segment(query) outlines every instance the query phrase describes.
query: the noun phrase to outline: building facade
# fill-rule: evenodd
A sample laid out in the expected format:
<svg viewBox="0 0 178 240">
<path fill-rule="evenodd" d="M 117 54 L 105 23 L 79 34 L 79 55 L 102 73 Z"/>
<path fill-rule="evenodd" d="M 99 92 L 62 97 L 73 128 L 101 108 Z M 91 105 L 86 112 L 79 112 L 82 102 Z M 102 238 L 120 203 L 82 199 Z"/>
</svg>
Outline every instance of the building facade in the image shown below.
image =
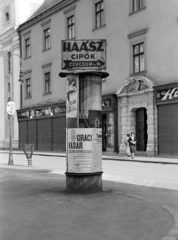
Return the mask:
<svg viewBox="0 0 178 240">
<path fill-rule="evenodd" d="M 20 107 L 20 86 L 18 80 L 19 80 L 20 62 L 20 48 L 19 35 L 17 31 L 17 27 L 29 17 L 39 7 L 42 0 L 5 0 L 0 0 L 0 86 L 1 84 L 0 93 L 0 149 L 5 149 L 9 148 L 9 118 L 6 112 L 6 107 L 7 103 L 10 99 L 14 101 L 18 110 Z M 13 118 L 13 132 L 12 130 L 13 138 L 13 148 L 18 149 L 19 147 L 19 132 L 18 127 L 17 114 L 15 114 Z"/>
<path fill-rule="evenodd" d="M 148 155 L 166 154 L 159 147 L 163 129 L 158 127 L 160 123 L 156 87 L 177 82 L 178 70 L 176 66 L 178 55 L 176 40 L 178 36 L 177 27 L 177 20 L 178 4 L 176 0 L 171 1 L 163 0 L 127 0 L 123 1 L 114 0 L 110 1 L 104 0 L 65 0 L 61 1 L 49 0 L 44 2 L 38 11 L 27 21 L 19 26 L 19 31 L 21 38 L 21 45 L 24 77 L 23 90 L 23 106 L 18 112 L 19 120 L 20 148 L 25 143 L 34 143 L 36 150 L 65 150 L 65 80 L 58 76 L 61 69 L 61 40 L 73 39 L 107 39 L 107 66 L 106 70 L 110 75 L 107 80 L 103 79 L 102 97 L 103 95 L 102 107 L 103 151 L 113 151 L 125 154 L 125 138 L 127 133 L 135 132 L 137 137 L 137 153 Z M 174 151 L 166 150 L 167 154 L 178 154 L 176 147 Z"/>
</svg>

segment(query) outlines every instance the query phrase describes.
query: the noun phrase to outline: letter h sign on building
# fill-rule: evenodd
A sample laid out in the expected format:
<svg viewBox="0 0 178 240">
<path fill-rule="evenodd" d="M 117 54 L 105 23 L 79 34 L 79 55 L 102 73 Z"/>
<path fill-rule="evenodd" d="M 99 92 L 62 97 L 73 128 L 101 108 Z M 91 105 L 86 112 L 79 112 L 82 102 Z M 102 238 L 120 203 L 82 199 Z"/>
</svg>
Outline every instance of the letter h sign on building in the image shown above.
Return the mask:
<svg viewBox="0 0 178 240">
<path fill-rule="evenodd" d="M 62 48 L 62 53 L 61 55 L 62 57 L 61 61 L 62 65 L 62 70 L 95 70 L 106 69 L 106 40 L 100 39 L 96 40 L 62 40 L 62 45 L 61 50 Z"/>
</svg>

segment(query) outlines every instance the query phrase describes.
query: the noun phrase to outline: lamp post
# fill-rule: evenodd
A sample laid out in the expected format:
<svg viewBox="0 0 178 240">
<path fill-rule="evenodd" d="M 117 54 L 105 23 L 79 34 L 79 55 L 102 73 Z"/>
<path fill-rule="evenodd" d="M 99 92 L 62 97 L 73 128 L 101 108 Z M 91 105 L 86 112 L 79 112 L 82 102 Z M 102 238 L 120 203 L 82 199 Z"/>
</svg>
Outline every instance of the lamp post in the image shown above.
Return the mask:
<svg viewBox="0 0 178 240">
<path fill-rule="evenodd" d="M 9 158 L 8 165 L 14 165 L 13 161 L 12 146 L 12 130 L 13 116 L 15 112 L 16 108 L 15 109 L 15 104 L 10 98 L 7 104 L 7 112 L 9 115 Z"/>
<path fill-rule="evenodd" d="M 20 88 L 20 108 L 22 108 L 22 95 L 23 91 L 22 90 L 23 76 L 22 62 L 21 57 L 20 59 L 20 72 L 19 76 Z"/>
<path fill-rule="evenodd" d="M 20 67 L 19 80 L 18 80 L 20 83 L 20 108 L 22 108 L 22 90 L 23 76 L 22 60 L 22 59 L 18 54 L 12 54 L 19 57 L 20 61 Z"/>
<path fill-rule="evenodd" d="M 9 156 L 8 165 L 14 165 L 13 161 L 12 144 L 12 136 L 13 120 L 13 115 L 15 114 L 16 106 L 15 108 L 15 103 L 11 100 L 12 96 L 12 89 L 11 92 L 10 96 L 11 96 L 8 101 L 7 105 L 7 109 L 6 109 L 9 116 Z M 22 62 L 21 57 L 17 54 L 12 54 L 18 56 L 20 59 L 20 68 L 19 81 L 21 82 L 20 89 L 20 106 L 22 109 L 22 87 L 23 79 Z M 9 69 L 10 79 L 10 84 L 12 87 L 12 80 L 11 73 L 11 69 Z"/>
</svg>

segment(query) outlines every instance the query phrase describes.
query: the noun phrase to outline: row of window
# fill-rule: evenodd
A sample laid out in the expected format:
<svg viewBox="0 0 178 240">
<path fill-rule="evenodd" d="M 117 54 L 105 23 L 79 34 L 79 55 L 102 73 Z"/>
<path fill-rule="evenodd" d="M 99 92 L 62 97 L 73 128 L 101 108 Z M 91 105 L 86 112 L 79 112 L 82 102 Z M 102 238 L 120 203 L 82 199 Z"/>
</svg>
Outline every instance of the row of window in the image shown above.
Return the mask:
<svg viewBox="0 0 178 240">
<path fill-rule="evenodd" d="M 135 45 L 133 45 L 133 72 L 136 73 L 140 72 L 145 70 L 144 50 L 144 44 L 143 42 Z M 50 72 L 46 72 L 45 74 L 44 72 L 44 94 L 46 94 L 51 93 L 51 77 Z M 28 78 L 25 80 L 26 94 L 26 98 L 31 98 L 32 96 L 31 79 L 32 78 Z"/>
<path fill-rule="evenodd" d="M 102 27 L 105 24 L 104 19 L 104 0 L 102 0 L 100 1 L 95 3 L 94 7 L 95 11 L 95 29 Z M 74 14 L 73 14 L 68 17 L 67 18 L 67 37 L 68 39 L 72 39 L 75 38 L 75 21 Z M 47 50 L 51 48 L 51 42 L 50 37 L 51 39 L 50 33 L 50 29 L 49 27 L 45 29 L 44 30 L 44 50 Z M 132 12 L 135 12 L 144 8 L 144 0 L 132 0 Z M 30 37 L 26 39 L 25 40 L 25 57 L 27 58 L 31 56 L 30 45 Z"/>
<path fill-rule="evenodd" d="M 48 94 L 51 93 L 51 76 L 50 72 L 46 72 L 45 74 L 44 72 L 44 94 Z M 32 89 L 31 78 L 29 77 L 30 78 L 26 78 L 25 81 L 25 90 L 26 96 L 24 97 L 28 98 L 31 98 L 32 96 Z"/>
<path fill-rule="evenodd" d="M 132 48 L 133 55 L 132 53 L 133 59 L 133 67 L 132 71 L 133 73 L 137 73 L 145 70 L 145 63 L 144 46 L 144 42 L 142 42 L 132 46 L 133 50 Z M 27 53 L 30 54 L 30 51 L 29 38 L 28 41 L 26 40 L 28 42 L 27 47 Z M 50 41 L 47 36 L 46 45 L 44 46 L 49 47 L 50 45 Z M 45 93 L 48 93 L 48 91 L 47 89 Z M 49 84 L 46 85 L 49 86 Z M 49 76 L 48 77 L 49 79 Z M 49 83 L 49 80 L 48 81 Z"/>
<path fill-rule="evenodd" d="M 95 20 L 96 18 L 95 28 L 99 28 L 104 25 L 104 7 L 103 0 L 101 0 L 95 4 Z M 75 20 L 74 15 L 72 15 L 67 18 L 67 37 L 68 39 L 72 39 L 75 38 Z M 44 30 L 44 50 L 47 50 L 51 48 L 51 40 L 50 29 L 49 27 L 45 29 Z M 27 58 L 31 56 L 31 48 L 30 37 L 29 37 L 25 39 L 25 57 Z"/>
<path fill-rule="evenodd" d="M 132 70 L 133 73 L 137 73 L 145 70 L 145 65 L 144 46 L 144 42 L 142 42 L 135 45 L 132 45 L 132 54 L 133 58 L 132 61 L 133 65 Z M 101 0 L 95 4 L 95 28 L 99 28 L 104 25 L 104 0 Z M 44 36 L 44 42 L 43 47 L 44 45 L 44 50 L 47 50 L 51 48 L 51 35 L 49 23 L 51 21 L 49 20 L 45 23 L 41 24 L 43 27 L 44 27 L 43 32 Z M 75 21 L 74 14 L 73 14 L 68 17 L 67 18 L 67 33 L 68 39 L 72 39 L 75 38 Z M 132 12 L 135 12 L 144 8 L 144 0 L 132 0 Z M 31 56 L 31 47 L 30 36 L 25 38 L 25 57 L 27 58 Z M 43 26 L 47 26 L 48 27 L 45 27 Z"/>
</svg>

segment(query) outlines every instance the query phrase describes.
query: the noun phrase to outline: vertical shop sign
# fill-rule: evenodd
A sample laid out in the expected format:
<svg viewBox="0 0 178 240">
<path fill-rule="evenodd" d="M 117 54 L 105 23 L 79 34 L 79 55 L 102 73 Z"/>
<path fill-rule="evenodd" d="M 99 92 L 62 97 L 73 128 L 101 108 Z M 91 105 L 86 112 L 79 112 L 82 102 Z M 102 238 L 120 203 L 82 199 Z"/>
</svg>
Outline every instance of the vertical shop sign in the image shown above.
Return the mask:
<svg viewBox="0 0 178 240">
<path fill-rule="evenodd" d="M 67 76 L 67 80 L 66 91 L 67 95 L 66 106 L 66 117 L 69 118 L 77 118 L 78 99 L 78 86 L 79 84 L 78 75 L 72 75 L 72 74 Z"/>
</svg>

